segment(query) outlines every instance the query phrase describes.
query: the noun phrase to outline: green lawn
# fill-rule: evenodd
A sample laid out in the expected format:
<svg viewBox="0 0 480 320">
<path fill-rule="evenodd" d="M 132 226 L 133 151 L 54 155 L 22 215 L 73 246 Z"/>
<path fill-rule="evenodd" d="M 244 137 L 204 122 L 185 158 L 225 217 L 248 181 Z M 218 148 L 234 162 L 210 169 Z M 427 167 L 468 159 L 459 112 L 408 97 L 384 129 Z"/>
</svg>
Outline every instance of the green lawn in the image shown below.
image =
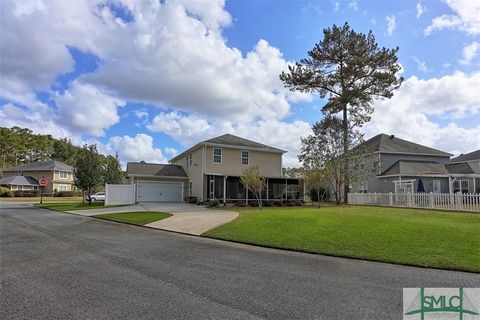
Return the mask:
<svg viewBox="0 0 480 320">
<path fill-rule="evenodd" d="M 172 215 L 167 213 L 161 212 L 128 212 L 126 213 L 116 213 L 96 215 L 94 217 L 102 219 L 139 225 L 143 225 L 170 217 Z"/>
<path fill-rule="evenodd" d="M 36 207 L 49 209 L 51 210 L 60 211 L 65 212 L 63 211 L 82 210 L 110 207 L 116 207 L 114 206 L 104 206 L 104 202 L 92 202 L 91 206 L 90 204 L 89 206 L 88 202 L 83 203 L 81 202 L 76 202 L 74 203 L 71 202 L 67 203 L 53 203 L 35 204 Z"/>
<path fill-rule="evenodd" d="M 82 201 L 82 197 L 47 197 L 43 196 L 43 202 L 80 202 Z M 1 199 L 0 197 L 0 202 L 40 202 L 40 197 L 11 197 L 13 198 L 2 197 Z"/>
<path fill-rule="evenodd" d="M 347 257 L 411 265 L 480 272 L 480 214 L 473 214 L 409 209 L 355 206 L 331 207 L 321 208 L 266 208 L 261 211 L 255 209 L 245 210 L 238 210 L 240 214 L 238 218 L 231 222 L 206 232 L 203 236 L 253 244 Z"/>
</svg>

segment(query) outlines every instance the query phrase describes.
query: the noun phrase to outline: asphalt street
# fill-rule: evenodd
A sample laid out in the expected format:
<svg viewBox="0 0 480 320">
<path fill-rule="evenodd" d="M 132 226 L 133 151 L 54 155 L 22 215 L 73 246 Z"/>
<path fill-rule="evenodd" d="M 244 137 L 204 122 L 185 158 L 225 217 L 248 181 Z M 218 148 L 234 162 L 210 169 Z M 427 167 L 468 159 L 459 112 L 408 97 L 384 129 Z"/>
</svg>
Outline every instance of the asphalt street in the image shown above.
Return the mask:
<svg viewBox="0 0 480 320">
<path fill-rule="evenodd" d="M 480 274 L 410 267 L 270 249 L 226 242 L 127 225 L 74 215 L 33 208 L 4 204 L 0 209 L 0 319 L 402 319 L 402 287 L 480 287 Z"/>
</svg>

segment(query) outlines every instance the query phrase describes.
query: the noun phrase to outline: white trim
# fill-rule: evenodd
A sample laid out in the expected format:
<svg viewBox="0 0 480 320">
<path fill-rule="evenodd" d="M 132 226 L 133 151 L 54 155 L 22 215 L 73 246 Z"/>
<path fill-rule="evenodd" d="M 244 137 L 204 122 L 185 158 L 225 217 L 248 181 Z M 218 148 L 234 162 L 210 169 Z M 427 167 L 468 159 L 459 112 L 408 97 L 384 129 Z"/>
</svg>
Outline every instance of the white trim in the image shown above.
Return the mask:
<svg viewBox="0 0 480 320">
<path fill-rule="evenodd" d="M 126 176 L 133 179 L 136 178 L 150 178 L 167 179 L 171 179 L 188 180 L 189 178 L 190 177 L 169 176 L 150 175 L 141 175 L 133 174 L 129 174 Z"/>
<path fill-rule="evenodd" d="M 250 151 L 246 150 L 241 150 L 240 153 L 240 157 L 241 155 L 240 160 L 241 160 L 240 163 L 242 166 L 249 166 L 250 164 Z M 243 161 L 243 152 L 247 152 L 248 156 L 247 157 L 247 164 L 244 164 Z"/>
<path fill-rule="evenodd" d="M 222 164 L 223 160 L 223 149 L 219 147 L 214 147 L 212 150 L 212 163 L 215 164 Z M 220 154 L 220 162 L 216 162 L 215 159 L 215 150 L 219 150 L 221 151 Z"/>
</svg>

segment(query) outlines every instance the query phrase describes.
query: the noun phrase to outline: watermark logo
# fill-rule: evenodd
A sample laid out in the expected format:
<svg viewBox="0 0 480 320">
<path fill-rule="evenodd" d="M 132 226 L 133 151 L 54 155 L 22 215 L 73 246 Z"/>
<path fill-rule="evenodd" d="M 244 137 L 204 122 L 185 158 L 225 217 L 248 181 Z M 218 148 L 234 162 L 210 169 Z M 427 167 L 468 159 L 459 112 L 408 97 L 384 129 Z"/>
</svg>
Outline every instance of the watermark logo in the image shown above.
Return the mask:
<svg viewBox="0 0 480 320">
<path fill-rule="evenodd" d="M 480 288 L 403 288 L 403 319 L 412 320 L 416 319 L 425 320 L 435 319 L 450 320 L 465 320 L 476 319 L 480 320 Z"/>
</svg>

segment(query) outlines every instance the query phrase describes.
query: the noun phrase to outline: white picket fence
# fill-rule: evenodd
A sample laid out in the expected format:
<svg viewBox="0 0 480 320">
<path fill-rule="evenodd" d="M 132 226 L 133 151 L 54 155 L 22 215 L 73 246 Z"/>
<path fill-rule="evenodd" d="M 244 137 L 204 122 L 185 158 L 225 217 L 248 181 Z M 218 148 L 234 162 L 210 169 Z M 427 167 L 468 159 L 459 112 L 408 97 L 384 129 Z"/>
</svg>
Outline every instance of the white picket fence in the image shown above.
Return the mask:
<svg viewBox="0 0 480 320">
<path fill-rule="evenodd" d="M 480 212 L 480 194 L 463 194 L 459 193 L 455 194 L 418 193 L 409 194 L 379 193 L 348 193 L 348 204 L 366 205 L 401 207 L 419 208 L 441 210 L 475 212 Z"/>
<path fill-rule="evenodd" d="M 135 185 L 117 184 L 105 184 L 105 205 L 126 205 L 135 203 Z"/>
</svg>

